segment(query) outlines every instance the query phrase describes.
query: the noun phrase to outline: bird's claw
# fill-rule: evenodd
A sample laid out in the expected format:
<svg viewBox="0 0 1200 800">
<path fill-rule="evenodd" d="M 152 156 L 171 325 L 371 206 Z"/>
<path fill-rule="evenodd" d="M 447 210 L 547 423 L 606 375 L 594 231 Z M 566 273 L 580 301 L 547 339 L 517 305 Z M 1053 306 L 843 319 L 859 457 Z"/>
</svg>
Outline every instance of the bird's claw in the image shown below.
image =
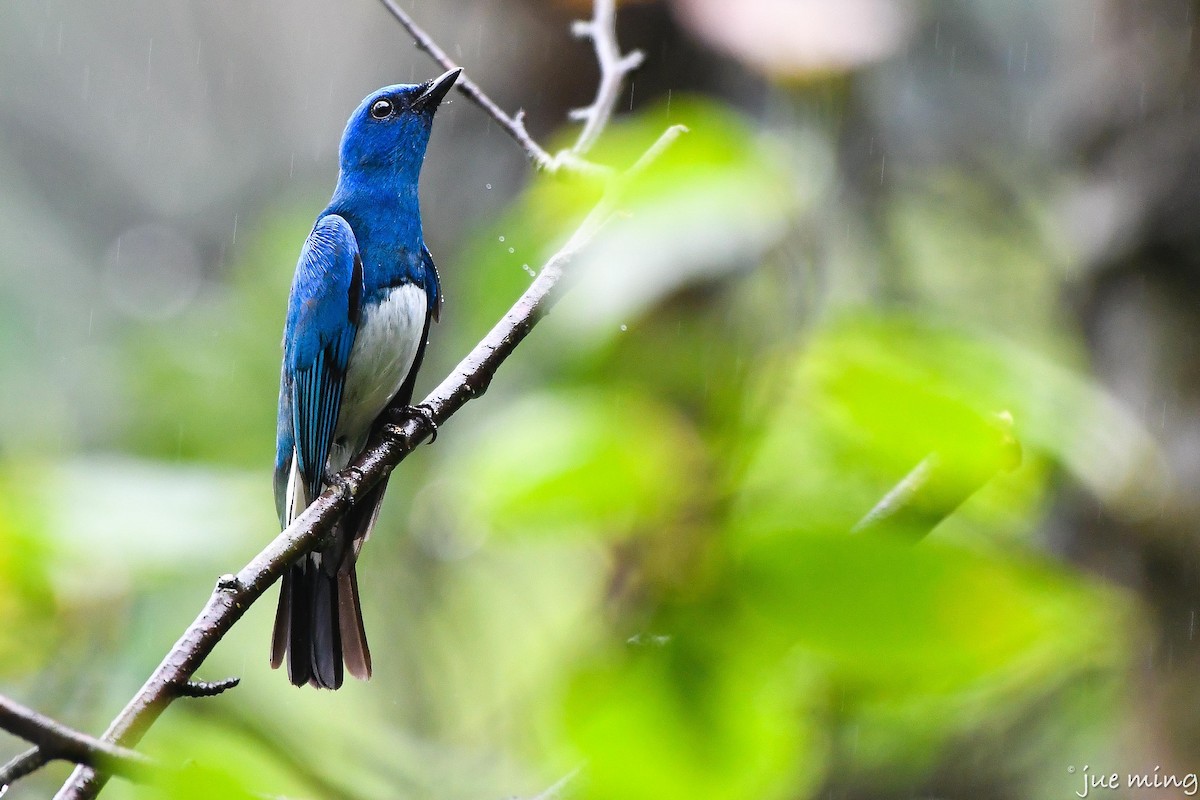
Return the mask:
<svg viewBox="0 0 1200 800">
<path fill-rule="evenodd" d="M 363 477 L 361 470 L 355 467 L 351 466 L 340 472 L 326 474 L 325 483 L 335 488 L 349 499 L 353 499 L 356 493 L 356 488 L 361 484 Z"/>
<path fill-rule="evenodd" d="M 428 405 L 423 403 L 404 406 L 394 410 L 391 415 L 393 424 L 400 425 L 414 419 L 419 419 L 430 431 L 430 445 L 436 441 L 438 434 L 438 427 L 434 417 L 433 409 Z"/>
</svg>

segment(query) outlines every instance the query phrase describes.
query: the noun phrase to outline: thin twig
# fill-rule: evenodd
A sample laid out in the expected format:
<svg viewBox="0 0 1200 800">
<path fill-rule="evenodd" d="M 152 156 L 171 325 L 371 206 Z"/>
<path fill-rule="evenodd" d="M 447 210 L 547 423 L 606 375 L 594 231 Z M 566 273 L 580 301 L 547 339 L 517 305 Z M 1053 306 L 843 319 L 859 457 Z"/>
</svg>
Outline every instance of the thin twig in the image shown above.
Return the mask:
<svg viewBox="0 0 1200 800">
<path fill-rule="evenodd" d="M 524 125 L 522 110 L 511 116 L 501 109 L 465 72 L 456 80 L 455 88 L 480 107 L 514 138 L 538 168 L 552 170 L 555 159 L 530 136 Z M 445 69 L 450 70 L 459 67 L 423 29 L 393 0 L 381 0 L 384 6 L 411 35 L 419 48 L 427 53 Z"/>
<path fill-rule="evenodd" d="M 532 138 L 525 126 L 523 109 L 510 116 L 502 109 L 464 71 L 454 86 L 496 121 L 524 150 L 537 169 L 552 173 L 563 170 L 598 178 L 611 178 L 614 174 L 611 168 L 589 161 L 584 157 L 608 122 L 618 99 L 625 76 L 642 63 L 643 55 L 636 51 L 622 56 L 616 43 L 615 16 L 612 0 L 596 0 L 592 21 L 577 21 L 573 29 L 577 36 L 586 36 L 593 41 L 601 73 L 596 99 L 590 107 L 571 112 L 571 118 L 587 120 L 574 147 L 552 155 Z M 419 48 L 429 54 L 439 65 L 448 70 L 461 67 L 393 0 L 381 0 L 382 4 L 409 33 Z"/>
<path fill-rule="evenodd" d="M 102 768 L 131 779 L 138 779 L 152 763 L 146 756 L 136 752 L 76 731 L 7 697 L 0 695 L 0 728 L 36 745 L 38 749 L 26 752 L 4 767 L 4 773 L 0 778 L 0 786 L 4 786 L 53 759 L 69 760 L 79 764 Z"/>
<path fill-rule="evenodd" d="M 9 788 L 18 780 L 38 770 L 53 760 L 38 747 L 33 747 L 10 760 L 0 768 L 0 797 L 4 796 Z"/>
<path fill-rule="evenodd" d="M 455 83 L 455 88 L 482 109 L 520 145 L 536 168 L 554 172 L 565 164 L 560 163 L 530 136 L 524 125 L 524 113 L 521 109 L 515 114 L 509 115 L 470 78 L 464 71 Z M 447 70 L 456 70 L 458 66 L 421 26 L 394 0 L 381 0 L 384 6 L 416 41 L 416 46 L 423 50 Z M 570 168 L 583 172 L 589 172 L 580 164 L 571 164 Z"/>
<path fill-rule="evenodd" d="M 589 21 L 577 21 L 571 30 L 578 37 L 592 39 L 600 70 L 600 79 L 594 101 L 590 106 L 572 111 L 570 117 L 585 123 L 571 152 L 580 157 L 585 156 L 594 145 L 607 124 L 620 97 L 625 77 L 642 64 L 645 55 L 636 50 L 622 56 L 617 43 L 615 4 L 614 0 L 595 0 L 593 6 L 593 18 Z"/>
</svg>

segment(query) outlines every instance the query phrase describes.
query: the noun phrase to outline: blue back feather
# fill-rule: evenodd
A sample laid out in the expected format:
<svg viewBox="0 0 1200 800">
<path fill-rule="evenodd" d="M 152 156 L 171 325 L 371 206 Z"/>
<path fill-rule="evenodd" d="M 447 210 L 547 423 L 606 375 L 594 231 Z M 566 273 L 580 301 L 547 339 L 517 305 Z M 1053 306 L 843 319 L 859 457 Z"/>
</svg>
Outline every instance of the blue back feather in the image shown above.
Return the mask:
<svg viewBox="0 0 1200 800">
<path fill-rule="evenodd" d="M 431 313 L 436 313 L 440 298 L 437 272 L 424 246 L 418 196 L 418 179 L 432 127 L 433 109 L 412 110 L 409 105 L 426 88 L 421 85 L 397 85 L 383 88 L 366 97 L 348 120 L 341 144 L 339 178 L 330 203 L 320 215 L 302 250 L 292 287 L 284 333 L 284 353 L 277 427 L 275 491 L 281 522 L 285 520 L 284 499 L 294 451 L 309 499 L 319 493 L 339 412 L 346 371 L 362 309 L 378 302 L 392 288 L 412 282 L 425 290 Z M 373 118 L 370 110 L 381 99 L 393 103 L 396 113 L 384 121 Z"/>
</svg>

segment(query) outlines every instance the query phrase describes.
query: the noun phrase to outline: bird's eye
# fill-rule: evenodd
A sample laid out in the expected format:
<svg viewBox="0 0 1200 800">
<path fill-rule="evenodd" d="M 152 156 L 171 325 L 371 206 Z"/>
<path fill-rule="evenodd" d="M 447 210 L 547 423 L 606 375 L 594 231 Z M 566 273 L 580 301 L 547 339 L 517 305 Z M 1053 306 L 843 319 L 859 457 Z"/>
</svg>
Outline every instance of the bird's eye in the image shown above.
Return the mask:
<svg viewBox="0 0 1200 800">
<path fill-rule="evenodd" d="M 393 111 L 393 103 L 387 99 L 381 99 L 373 103 L 370 109 L 370 113 L 371 117 L 377 120 L 381 120 L 385 119 L 391 115 Z"/>
</svg>

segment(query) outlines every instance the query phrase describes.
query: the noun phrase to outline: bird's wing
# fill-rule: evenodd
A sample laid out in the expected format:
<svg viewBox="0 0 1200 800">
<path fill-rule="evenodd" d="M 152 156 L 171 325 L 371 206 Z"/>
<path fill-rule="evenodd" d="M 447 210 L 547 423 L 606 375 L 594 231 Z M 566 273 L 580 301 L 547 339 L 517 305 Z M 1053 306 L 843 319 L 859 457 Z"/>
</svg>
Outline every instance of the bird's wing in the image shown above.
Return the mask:
<svg viewBox="0 0 1200 800">
<path fill-rule="evenodd" d="M 425 290 L 427 295 L 429 306 L 429 313 L 435 322 L 440 320 L 440 314 L 443 302 L 440 284 L 440 277 L 432 257 L 427 247 L 422 243 L 421 252 L 423 262 L 427 269 Z M 422 348 L 425 344 L 423 339 Z"/>
<path fill-rule="evenodd" d="M 274 477 L 274 494 L 281 527 L 287 527 L 289 514 L 288 487 L 292 471 L 295 447 L 295 441 L 292 418 L 291 385 L 291 378 L 285 361 L 282 369 L 277 422 L 277 444 Z"/>
<path fill-rule="evenodd" d="M 326 463 L 338 419 L 348 363 L 359 325 L 363 286 L 362 264 L 354 234 L 349 224 L 341 216 L 329 215 L 319 219 L 302 250 L 290 296 L 285 332 L 279 432 L 280 442 L 290 434 L 293 441 L 296 464 L 288 464 L 288 472 L 296 471 L 309 500 L 320 492 Z M 286 509 L 278 496 L 281 482 L 277 457 L 276 493 L 282 516 Z M 283 476 L 283 489 L 286 493 L 288 478 Z"/>
</svg>

